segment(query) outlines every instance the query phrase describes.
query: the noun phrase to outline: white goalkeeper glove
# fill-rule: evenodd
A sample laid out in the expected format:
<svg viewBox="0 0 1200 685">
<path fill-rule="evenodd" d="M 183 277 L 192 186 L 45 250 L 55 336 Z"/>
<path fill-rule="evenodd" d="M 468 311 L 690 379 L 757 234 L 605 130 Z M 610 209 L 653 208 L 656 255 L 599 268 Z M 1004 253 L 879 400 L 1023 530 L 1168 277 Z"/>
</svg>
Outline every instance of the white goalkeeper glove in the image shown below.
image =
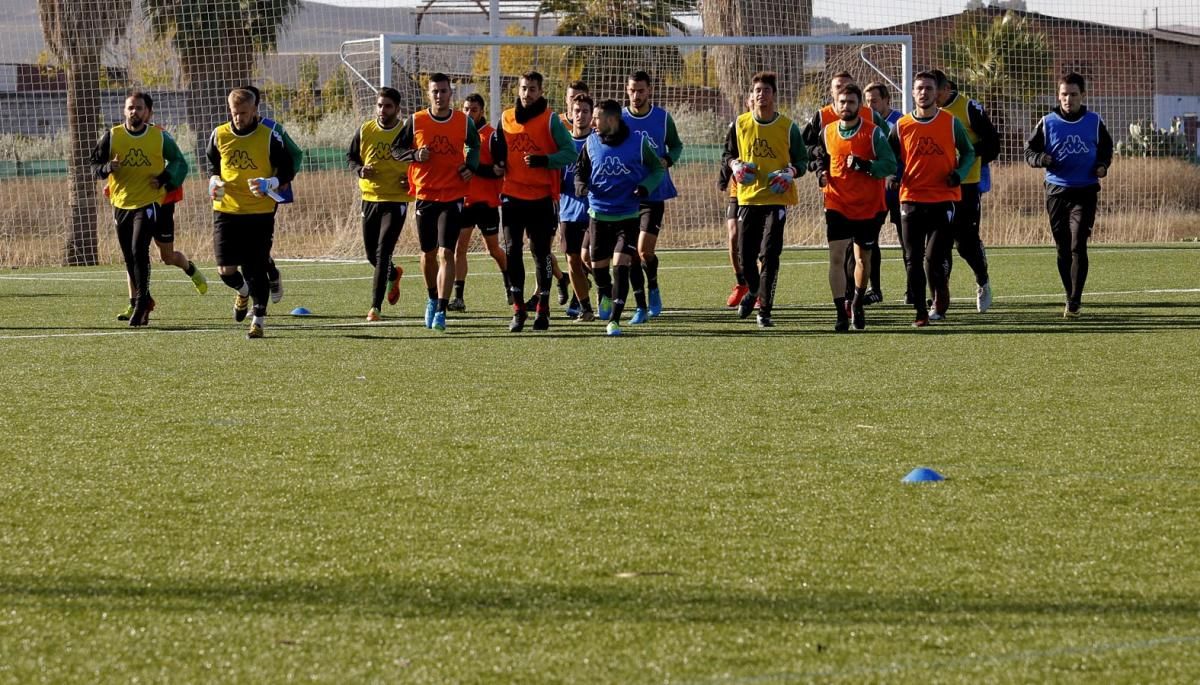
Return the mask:
<svg viewBox="0 0 1200 685">
<path fill-rule="evenodd" d="M 768 174 L 768 181 L 770 189 L 773 193 L 780 194 L 786 193 L 793 185 L 795 177 L 795 169 L 790 166 L 785 168 Z"/>
<path fill-rule="evenodd" d="M 208 189 L 210 197 L 215 201 L 219 201 L 223 199 L 225 192 L 225 181 L 219 176 L 214 175 L 210 177 Z"/>
<path fill-rule="evenodd" d="M 248 182 L 251 193 L 257 197 L 269 196 L 275 199 L 279 200 L 278 196 L 275 192 L 279 186 L 279 181 L 276 177 L 262 178 L 252 178 Z"/>
<path fill-rule="evenodd" d="M 740 185 L 754 181 L 757 170 L 756 164 L 752 162 L 744 162 L 735 159 L 730 162 L 730 167 L 735 181 Z"/>
</svg>

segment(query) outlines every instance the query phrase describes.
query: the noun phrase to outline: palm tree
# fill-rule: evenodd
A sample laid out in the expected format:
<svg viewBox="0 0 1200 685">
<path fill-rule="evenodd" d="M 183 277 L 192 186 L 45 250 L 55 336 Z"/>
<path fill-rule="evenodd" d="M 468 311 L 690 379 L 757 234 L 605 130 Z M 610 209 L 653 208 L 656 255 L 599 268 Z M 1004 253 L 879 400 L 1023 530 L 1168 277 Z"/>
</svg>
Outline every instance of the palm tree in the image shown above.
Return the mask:
<svg viewBox="0 0 1200 685">
<path fill-rule="evenodd" d="M 541 0 L 540 13 L 561 16 L 555 33 L 564 36 L 643 36 L 666 37 L 672 29 L 684 34 L 689 34 L 687 26 L 676 17 L 675 13 L 695 11 L 698 0 Z M 597 97 L 622 97 L 625 78 L 631 70 L 646 69 L 659 82 L 664 76 L 680 74 L 683 67 L 682 56 L 677 48 L 620 48 L 588 46 L 570 48 L 567 52 L 568 63 L 575 68 L 582 67 L 581 79 L 588 83 Z"/>
<path fill-rule="evenodd" d="M 47 44 L 65 67 L 67 79 L 67 115 L 70 147 L 68 204 L 71 225 L 64 253 L 64 263 L 68 266 L 97 264 L 97 187 L 90 168 L 90 152 L 100 135 L 103 125 L 99 94 L 100 88 L 101 54 L 109 41 L 116 42 L 124 32 L 132 10 L 130 0 L 117 0 L 103 4 L 92 0 L 38 0 L 38 6 L 43 33 Z"/>
<path fill-rule="evenodd" d="M 812 0 L 703 0 L 700 6 L 705 35 L 738 36 L 773 35 L 804 36 L 811 34 Z M 721 90 L 737 112 L 742 111 L 750 77 L 755 71 L 766 70 L 775 71 L 778 75 L 779 101 L 781 105 L 793 102 L 803 85 L 805 48 L 800 47 L 759 46 L 755 47 L 714 47 L 710 49 L 716 63 Z"/>
<path fill-rule="evenodd" d="M 143 0 L 143 12 L 155 37 L 169 39 L 179 59 L 182 81 L 186 94 L 188 124 L 195 135 L 194 148 L 200 161 L 210 131 L 227 119 L 225 100 L 228 90 L 249 83 L 258 55 L 275 49 L 280 30 L 301 4 L 301 0 L 157 0 Z"/>
</svg>

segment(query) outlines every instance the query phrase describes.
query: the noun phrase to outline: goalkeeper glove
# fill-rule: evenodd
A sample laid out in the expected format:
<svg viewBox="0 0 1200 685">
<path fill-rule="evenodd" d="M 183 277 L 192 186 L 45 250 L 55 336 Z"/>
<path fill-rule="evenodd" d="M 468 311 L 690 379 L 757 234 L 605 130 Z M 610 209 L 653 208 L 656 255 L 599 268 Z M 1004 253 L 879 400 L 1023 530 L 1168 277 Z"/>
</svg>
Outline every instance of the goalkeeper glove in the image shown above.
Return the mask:
<svg viewBox="0 0 1200 685">
<path fill-rule="evenodd" d="M 249 180 L 249 186 L 251 193 L 257 197 L 270 196 L 279 188 L 279 180 L 275 177 L 267 178 L 254 178 Z"/>
<path fill-rule="evenodd" d="M 847 156 L 846 165 L 852 170 L 870 174 L 872 166 L 871 160 L 860 157 L 857 157 L 851 154 Z"/>
<path fill-rule="evenodd" d="M 757 167 L 755 163 L 751 162 L 743 162 L 739 160 L 731 160 L 730 167 L 735 181 L 740 185 L 746 184 L 754 181 L 757 171 Z"/>
<path fill-rule="evenodd" d="M 783 169 L 771 173 L 768 177 L 768 181 L 770 189 L 773 193 L 782 194 L 788 191 L 791 187 L 794 181 L 795 175 L 795 169 L 790 166 Z"/>
<path fill-rule="evenodd" d="M 215 201 L 220 201 L 224 197 L 225 191 L 225 183 L 220 176 L 214 175 L 210 177 L 209 186 L 209 196 Z"/>
</svg>

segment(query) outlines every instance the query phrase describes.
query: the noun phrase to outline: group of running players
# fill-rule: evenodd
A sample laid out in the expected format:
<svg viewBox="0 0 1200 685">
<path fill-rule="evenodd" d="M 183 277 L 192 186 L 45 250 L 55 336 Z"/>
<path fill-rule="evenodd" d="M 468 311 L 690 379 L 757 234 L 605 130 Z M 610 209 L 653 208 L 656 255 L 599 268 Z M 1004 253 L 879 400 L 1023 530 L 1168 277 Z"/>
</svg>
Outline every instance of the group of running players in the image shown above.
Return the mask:
<svg viewBox="0 0 1200 685">
<path fill-rule="evenodd" d="M 376 91 L 376 115 L 357 129 L 345 154 L 361 191 L 363 249 L 374 270 L 368 322 L 382 321 L 383 301 L 397 304 L 402 270 L 391 260 L 411 204 L 414 209 L 426 296 L 424 326 L 444 332 L 448 312 L 465 310 L 466 253 L 475 227 L 501 272 L 512 313 L 509 331 L 549 329 L 551 292 L 576 322 L 606 321 L 605 334 L 618 337 L 628 297 L 633 294 L 632 326 L 663 314 L 656 248 L 666 202 L 677 196 L 670 171 L 684 148 L 670 114 L 654 103 L 651 75 L 635 70 L 626 81 L 627 104 L 593 99 L 582 81 L 569 84 L 563 113 L 554 113 L 544 97 L 543 75 L 530 71 L 519 77 L 517 102 L 501 114 L 498 127 L 487 123 L 484 98 L 472 93 L 456 108 L 450 79 L 439 72 L 426 79 L 429 106 L 401 120 L 401 93 L 387 86 Z M 830 100 L 803 128 L 776 108 L 776 75 L 766 71 L 752 76 L 746 110 L 728 127 L 717 184 L 729 197 L 730 258 L 737 281 L 726 305 L 770 328 L 788 207 L 797 203 L 797 179 L 811 171 L 824 198 L 835 331 L 866 328 L 865 306 L 882 301 L 878 232 L 889 215 L 900 237 L 906 272 L 906 301 L 915 309 L 914 327 L 946 317 L 953 245 L 975 274 L 977 312 L 987 312 L 992 300 L 986 253 L 979 235 L 980 195 L 987 190 L 987 164 L 999 155 L 999 135 L 979 104 L 961 95 L 941 71 L 926 71 L 913 77 L 914 110 L 904 116 L 892 109 L 886 85 L 857 86 L 847 72 L 832 76 Z M 228 94 L 230 120 L 213 131 L 206 149 L 214 214 L 214 251 L 221 280 L 235 291 L 234 319 L 243 321 L 253 306 L 249 338 L 262 337 L 268 302 L 282 298 L 282 284 L 271 256 L 276 205 L 288 202 L 302 153 L 279 124 L 258 115 L 258 91 L 247 86 Z M 92 153 L 96 177 L 105 179 L 129 279 L 129 308 L 118 317 L 137 327 L 147 324 L 154 302 L 149 293 L 149 244 L 156 239 L 164 262 L 183 268 L 203 295 L 207 287 L 203 276 L 173 245 L 172 211 L 188 167 L 170 135 L 151 123 L 151 96 L 135 91 L 126 100 L 125 121 L 105 134 Z M 1086 243 L 1094 220 L 1097 191 L 1111 161 L 1112 142 L 1100 118 L 1082 106 L 1084 81 L 1070 73 L 1058 81 L 1058 106 L 1038 123 L 1025 148 L 1029 165 L 1046 169 L 1047 206 L 1066 298 L 1065 317 L 1078 316 L 1087 267 Z M 523 250 L 527 237 L 534 264 L 534 287 L 527 301 Z M 555 234 L 568 265 L 564 274 L 552 250 Z"/>
</svg>

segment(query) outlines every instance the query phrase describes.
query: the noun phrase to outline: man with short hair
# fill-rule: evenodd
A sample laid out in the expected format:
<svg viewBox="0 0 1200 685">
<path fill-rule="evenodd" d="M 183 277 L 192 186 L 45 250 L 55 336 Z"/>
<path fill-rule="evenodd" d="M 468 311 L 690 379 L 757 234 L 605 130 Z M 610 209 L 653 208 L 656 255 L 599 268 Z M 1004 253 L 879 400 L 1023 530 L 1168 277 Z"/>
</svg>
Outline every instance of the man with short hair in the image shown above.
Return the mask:
<svg viewBox="0 0 1200 685">
<path fill-rule="evenodd" d="M 793 121 L 776 110 L 775 97 L 777 76 L 772 72 L 758 72 L 752 78 L 751 92 L 754 102 L 753 111 L 741 114 L 727 135 L 722 158 L 738 187 L 738 234 L 740 261 L 750 291 L 739 302 L 738 313 L 740 318 L 749 318 L 758 300 L 758 327 L 770 327 L 774 325 L 771 317 L 787 212 L 786 207 L 797 203 L 795 180 L 806 171 L 808 159 L 801 132 Z M 759 259 L 762 263 L 760 279 Z"/>
<path fill-rule="evenodd" d="M 943 257 L 952 236 L 955 203 L 961 200 L 960 184 L 974 162 L 974 149 L 962 124 L 951 114 L 938 108 L 936 102 L 937 80 L 934 74 L 923 70 L 914 77 L 913 86 L 914 110 L 901 118 L 890 133 L 889 141 L 898 162 L 902 231 L 904 241 L 908 292 L 912 294 L 916 312 L 913 327 L 927 327 L 932 317 L 925 301 L 926 278 L 934 294 L 933 310 L 941 319 L 948 304 L 943 298 L 947 292 Z"/>
<path fill-rule="evenodd" d="M 210 137 L 206 152 L 210 171 L 209 194 L 213 201 L 214 219 L 214 251 L 221 280 L 237 292 L 234 305 L 234 319 L 240 323 L 247 317 L 249 301 L 253 299 L 253 314 L 247 338 L 263 338 L 270 288 L 267 269 L 273 237 L 275 210 L 281 198 L 277 190 L 293 180 L 295 173 L 291 157 L 280 134 L 269 129 L 260 122 L 253 93 L 244 89 L 236 89 L 228 95 L 230 121 L 217 127 Z"/>
<path fill-rule="evenodd" d="M 953 115 L 963 126 L 975 152 L 975 161 L 964 178 L 961 186 L 962 198 L 955 206 L 954 239 L 959 254 L 970 266 L 975 276 L 977 312 L 984 313 L 991 307 L 992 291 L 985 248 L 980 235 L 981 209 L 980 183 L 982 166 L 995 160 L 999 155 L 1000 135 L 981 104 L 962 95 L 952 81 L 941 70 L 931 70 L 938 81 L 938 105 Z M 947 245 L 945 259 L 947 272 L 945 302 L 950 302 L 948 287 L 953 260 L 951 246 Z"/>
<path fill-rule="evenodd" d="M 481 95 L 474 93 L 465 98 L 461 111 L 470 118 L 477 130 L 481 143 L 479 164 L 469 184 L 462 217 L 462 226 L 455 252 L 455 270 L 454 297 L 447 306 L 450 311 L 466 311 L 464 294 L 469 265 L 467 257 L 472 230 L 478 228 L 488 252 L 499 268 L 506 297 L 511 298 L 508 286 L 506 256 L 499 243 L 500 221 L 500 194 L 502 178 L 494 169 L 489 141 L 494 129 L 485 117 L 485 101 Z"/>
<path fill-rule="evenodd" d="M 820 171 L 819 184 L 823 190 L 827 233 L 830 255 L 829 279 L 837 318 L 834 331 L 847 332 L 852 319 L 854 330 L 863 330 L 866 324 L 864 308 L 873 262 L 871 253 L 876 251 L 879 230 L 887 211 L 883 179 L 896 172 L 895 158 L 890 148 L 886 132 L 861 115 L 862 91 L 852 83 L 840 89 L 834 102 L 840 121 L 827 125 L 819 142 L 827 166 Z M 845 267 L 851 245 L 853 243 L 854 295 L 850 305 L 851 316 L 847 317 L 845 294 L 847 289 Z"/>
<path fill-rule="evenodd" d="M 634 261 L 642 200 L 651 195 L 656 185 L 662 182 L 665 172 L 657 152 L 645 137 L 634 135 L 623 117 L 620 104 L 612 99 L 600 103 L 597 132 L 587 137 L 579 155 L 574 181 L 576 195 L 588 197 L 588 210 L 591 220 L 593 266 L 598 285 L 604 291 L 611 292 L 611 311 L 606 329 L 608 336 L 621 336 L 620 320 L 629 291 L 631 270 L 639 268 Z M 646 294 L 634 292 L 642 323 L 648 320 Z M 615 283 L 609 270 L 610 261 L 615 263 Z M 573 119 L 577 128 L 583 119 L 577 117 Z"/>
<path fill-rule="evenodd" d="M 561 249 L 566 256 L 570 273 L 570 282 L 574 291 L 573 305 L 577 308 L 576 320 L 583 322 L 592 321 L 596 318 L 589 295 L 589 284 L 586 274 L 586 266 L 582 255 L 584 242 L 589 228 L 588 199 L 587 194 L 576 194 L 575 181 L 577 163 L 566 166 L 562 173 L 562 186 L 559 204 L 559 232 Z M 576 96 L 570 107 L 571 132 L 576 150 L 581 153 L 592 132 L 594 101 L 588 94 L 584 93 Z M 602 299 L 601 308 L 605 307 Z"/>
<path fill-rule="evenodd" d="M 865 102 L 874 112 L 884 117 L 888 125 L 887 134 L 891 131 L 904 113 L 892 108 L 890 91 L 884 83 L 872 82 L 864 90 Z M 904 244 L 901 234 L 901 228 L 898 187 L 888 188 L 885 183 L 885 198 L 888 210 L 888 219 L 894 227 L 903 257 Z M 867 294 L 867 304 L 882 302 L 884 298 L 881 283 L 881 250 L 877 248 L 872 252 L 871 287 Z M 905 304 L 911 305 L 911 299 L 906 295 Z"/>
<path fill-rule="evenodd" d="M 492 139 L 494 164 L 503 176 L 501 204 L 507 266 L 514 311 L 509 328 L 510 332 L 522 332 L 528 316 L 524 295 L 525 269 L 521 254 L 525 234 L 530 235 L 530 250 L 533 254 L 538 292 L 534 330 L 547 330 L 549 326 L 549 294 L 552 281 L 551 238 L 557 223 L 556 201 L 560 191 L 561 169 L 578 159 L 575 144 L 560 118 L 551 112 L 543 95 L 543 76 L 534 70 L 521 75 L 518 87 L 519 93 L 515 106 L 504 111 Z"/>
<path fill-rule="evenodd" d="M 626 86 L 628 104 L 622 115 L 626 123 L 634 133 L 648 140 L 666 169 L 663 180 L 643 202 L 640 211 L 640 230 L 638 240 L 638 256 L 645 273 L 645 285 L 648 289 L 649 314 L 653 317 L 660 316 L 663 307 L 658 278 L 659 259 L 655 250 L 662 227 L 666 201 L 673 199 L 678 194 L 670 175 L 670 169 L 680 158 L 684 148 L 671 115 L 662 108 L 652 103 L 653 90 L 650 74 L 639 69 L 628 76 Z M 632 274 L 635 292 L 641 279 L 641 273 Z"/>
<path fill-rule="evenodd" d="M 422 269 L 428 296 L 425 311 L 425 324 L 427 328 L 445 332 L 446 315 L 453 286 L 455 270 L 455 253 L 462 224 L 461 211 L 474 170 L 478 166 L 480 141 L 473 122 L 467 115 L 452 108 L 452 87 L 448 76 L 439 72 L 429 76 L 427 84 L 428 107 L 413 114 L 403 125 L 392 146 L 392 155 L 396 160 L 412 162 L 407 173 L 415 203 Z"/>
<path fill-rule="evenodd" d="M 158 214 L 167 192 L 181 187 L 188 171 L 187 163 L 172 137 L 161 128 L 148 124 L 152 114 L 153 100 L 149 94 L 133 90 L 125 100 L 123 123 L 106 131 L 92 151 L 91 164 L 95 177 L 107 181 L 106 194 L 114 210 L 114 221 L 129 283 L 129 309 L 117 318 L 135 327 L 147 326 L 154 303 L 150 293 L 150 268 L 149 248 L 151 241 L 163 235 L 157 229 Z M 195 283 L 199 273 L 188 260 L 186 266 Z"/>
<path fill-rule="evenodd" d="M 1113 158 L 1113 141 L 1102 119 L 1083 104 L 1087 84 L 1081 75 L 1071 72 L 1059 79 L 1057 89 L 1058 105 L 1038 122 L 1026 143 L 1024 154 L 1029 166 L 1045 169 L 1046 206 L 1057 253 L 1057 266 L 1066 297 L 1065 318 L 1080 317 L 1081 301 L 1089 266 L 1087 243 L 1094 225 L 1101 179 L 1105 178 Z"/>
<path fill-rule="evenodd" d="M 367 323 L 382 321 L 381 309 L 385 296 L 390 305 L 395 305 L 399 299 L 399 283 L 402 272 L 391 260 L 406 219 L 408 204 L 413 201 L 407 179 L 409 163 L 392 159 L 391 148 L 401 130 L 398 112 L 401 95 L 396 89 L 384 87 L 377 90 L 376 117 L 363 123 L 353 136 L 346 154 L 348 166 L 357 175 L 361 199 L 362 231 L 364 250 L 374 272 L 372 283 L 372 305 L 366 316 Z"/>
</svg>

